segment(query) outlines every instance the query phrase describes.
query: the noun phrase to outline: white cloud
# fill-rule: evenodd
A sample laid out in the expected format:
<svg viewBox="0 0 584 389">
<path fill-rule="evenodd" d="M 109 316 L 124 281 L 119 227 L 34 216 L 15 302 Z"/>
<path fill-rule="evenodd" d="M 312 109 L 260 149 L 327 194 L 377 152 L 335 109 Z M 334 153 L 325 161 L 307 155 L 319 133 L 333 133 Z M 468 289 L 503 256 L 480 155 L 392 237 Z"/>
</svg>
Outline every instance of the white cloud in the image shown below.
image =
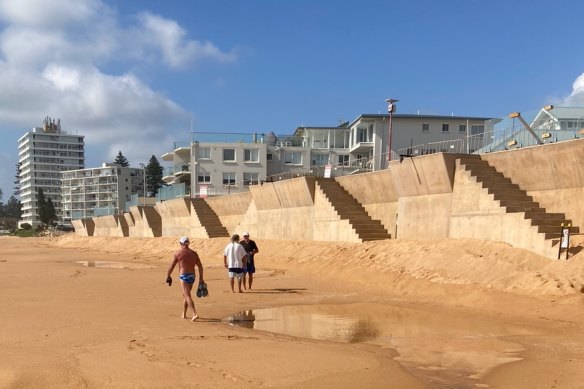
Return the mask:
<svg viewBox="0 0 584 389">
<path fill-rule="evenodd" d="M 44 78 L 52 82 L 54 86 L 58 89 L 62 91 L 71 90 L 78 90 L 80 83 L 80 73 L 75 69 L 73 69 L 62 66 L 51 64 L 45 68 L 42 74 Z"/>
<path fill-rule="evenodd" d="M 100 0 L 78 0 L 74 1 L 66 0 L 0 0 L 0 20 L 3 20 L 10 24 L 38 28 L 51 28 L 56 25 L 62 25 L 74 23 L 81 23 L 92 19 L 96 16 L 110 11 Z"/>
<path fill-rule="evenodd" d="M 563 105 L 570 106 L 584 106 L 584 72 L 578 77 L 577 77 L 573 84 L 573 88 L 572 93 L 568 97 L 563 100 Z"/>
<path fill-rule="evenodd" d="M 142 26 L 136 37 L 136 41 L 141 41 L 140 45 L 146 48 L 153 47 L 159 49 L 163 55 L 163 59 L 170 67 L 177 68 L 181 68 L 191 63 L 204 59 L 211 59 L 223 62 L 233 61 L 235 57 L 233 53 L 224 53 L 212 43 L 186 39 L 186 33 L 184 29 L 174 21 L 162 17 L 148 12 L 144 12 L 137 16 Z"/>
<path fill-rule="evenodd" d="M 11 131 L 14 135 L 14 145 L 6 143 L 0 147 L 16 151 L 16 141 L 26 130 L 39 125 L 44 117 L 60 118 L 65 130 L 86 135 L 86 158 L 104 162 L 113 160 L 120 149 L 133 164 L 147 161 L 151 155 L 159 156 L 173 146 L 171 142 L 189 140 L 189 132 L 180 129 L 188 129 L 192 115 L 165 95 L 151 88 L 129 70 L 109 75 L 103 66 L 113 62 L 133 67 L 140 66 L 142 60 L 148 59 L 150 65 L 164 65 L 173 68 L 185 68 L 201 60 L 225 62 L 235 60 L 235 55 L 223 51 L 211 43 L 190 39 L 186 30 L 174 21 L 148 12 L 139 13 L 132 26 L 121 26 L 116 12 L 100 0 L 0 0 L 0 129 L 4 132 Z M 6 192 L 9 179 L 1 170 L 0 185 Z"/>
</svg>

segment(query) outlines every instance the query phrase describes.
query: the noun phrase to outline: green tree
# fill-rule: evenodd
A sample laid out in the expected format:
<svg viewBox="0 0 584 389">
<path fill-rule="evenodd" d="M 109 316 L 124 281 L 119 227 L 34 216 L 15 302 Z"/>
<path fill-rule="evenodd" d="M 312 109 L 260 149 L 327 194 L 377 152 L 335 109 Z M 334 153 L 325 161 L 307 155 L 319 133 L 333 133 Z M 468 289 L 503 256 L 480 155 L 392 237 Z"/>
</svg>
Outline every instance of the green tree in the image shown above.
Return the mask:
<svg viewBox="0 0 584 389">
<path fill-rule="evenodd" d="M 37 212 L 39 219 L 40 220 L 42 224 L 48 224 L 48 215 L 47 202 L 43 191 L 40 187 L 37 192 Z"/>
<path fill-rule="evenodd" d="M 51 224 L 52 222 L 57 220 L 56 210 L 52 201 L 50 198 L 47 198 L 46 203 L 47 224 Z"/>
<path fill-rule="evenodd" d="M 20 220 L 22 215 L 22 206 L 21 201 L 17 200 L 15 196 L 11 196 L 4 207 L 5 215 L 7 217 L 11 217 Z"/>
<path fill-rule="evenodd" d="M 122 166 L 123 167 L 128 167 L 130 164 L 127 159 L 122 153 L 121 150 L 120 150 L 117 156 L 114 161 L 114 163 Z"/>
<path fill-rule="evenodd" d="M 21 167 L 22 163 L 18 162 L 16 165 L 16 170 L 15 181 L 13 181 L 13 182 L 15 186 L 13 187 L 14 191 L 12 195 L 17 196 L 20 194 L 21 190 L 20 181 L 21 183 L 21 174 L 22 172 Z"/>
<path fill-rule="evenodd" d="M 162 179 L 163 175 L 163 169 L 156 157 L 152 155 L 145 169 L 146 177 L 146 188 L 148 193 L 150 197 L 155 197 L 161 187 L 166 185 L 165 184 Z"/>
</svg>

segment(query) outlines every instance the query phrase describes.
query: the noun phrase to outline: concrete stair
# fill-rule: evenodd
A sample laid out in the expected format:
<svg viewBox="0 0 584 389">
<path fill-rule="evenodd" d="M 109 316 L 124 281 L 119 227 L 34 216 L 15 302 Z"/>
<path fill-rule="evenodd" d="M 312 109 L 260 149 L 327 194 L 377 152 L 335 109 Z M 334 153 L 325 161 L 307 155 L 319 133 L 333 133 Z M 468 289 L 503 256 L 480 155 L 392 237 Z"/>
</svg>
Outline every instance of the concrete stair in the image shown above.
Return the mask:
<svg viewBox="0 0 584 389">
<path fill-rule="evenodd" d="M 227 230 L 222 224 L 218 216 L 203 198 L 193 198 L 192 201 L 193 208 L 201 224 L 205 229 L 209 238 L 222 237 L 229 237 L 229 234 Z"/>
<path fill-rule="evenodd" d="M 523 213 L 524 217 L 528 222 L 529 232 L 537 234 L 542 242 L 542 250 L 538 253 L 545 256 L 554 258 L 557 254 L 557 246 L 560 240 L 562 224 L 567 225 L 573 222 L 562 213 L 549 213 L 537 202 L 516 184 L 499 172 L 478 156 L 470 155 L 461 158 L 460 163 L 471 176 L 475 178 L 476 182 L 482 186 L 499 206 L 505 209 L 506 213 Z M 579 227 L 571 226 L 571 233 L 579 233 Z"/>
<path fill-rule="evenodd" d="M 361 204 L 346 191 L 336 180 L 327 178 L 318 178 L 316 183 L 322 190 L 326 197 L 342 220 L 348 220 L 351 226 L 356 232 L 361 241 L 367 241 L 389 239 L 391 238 L 388 232 L 383 226 L 380 221 L 371 219 L 371 218 Z"/>
</svg>

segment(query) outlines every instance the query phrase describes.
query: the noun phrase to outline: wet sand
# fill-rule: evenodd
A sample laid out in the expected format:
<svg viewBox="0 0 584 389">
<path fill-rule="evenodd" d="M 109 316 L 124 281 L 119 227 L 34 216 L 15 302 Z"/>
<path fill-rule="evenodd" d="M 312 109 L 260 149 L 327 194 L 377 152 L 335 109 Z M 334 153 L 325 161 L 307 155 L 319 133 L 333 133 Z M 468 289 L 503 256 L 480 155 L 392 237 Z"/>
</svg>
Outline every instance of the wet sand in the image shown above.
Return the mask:
<svg viewBox="0 0 584 389">
<path fill-rule="evenodd" d="M 580 388 L 584 377 L 584 327 L 582 254 L 575 255 L 569 264 L 552 261 L 498 243 L 467 240 L 431 242 L 388 242 L 358 245 L 349 244 L 257 241 L 261 251 L 256 258 L 257 272 L 253 292 L 231 294 L 220 254 L 226 240 L 194 240 L 191 246 L 201 254 L 210 296 L 194 299 L 200 318 L 196 323 L 181 319 L 182 303 L 176 270 L 171 288 L 164 283 L 166 268 L 178 244 L 171 238 L 87 238 L 70 236 L 62 238 L 0 238 L 0 387 L 15 388 L 49 387 L 134 388 L 192 387 L 243 388 L 368 388 L 403 387 Z M 326 333 L 331 322 L 321 320 L 324 314 L 344 317 L 331 331 L 349 336 L 341 340 L 298 338 L 276 328 L 259 326 L 285 308 L 310 319 L 285 320 L 289 327 L 310 328 L 315 334 Z M 258 330 L 229 324 L 229 318 L 244 311 L 254 311 Z"/>
</svg>

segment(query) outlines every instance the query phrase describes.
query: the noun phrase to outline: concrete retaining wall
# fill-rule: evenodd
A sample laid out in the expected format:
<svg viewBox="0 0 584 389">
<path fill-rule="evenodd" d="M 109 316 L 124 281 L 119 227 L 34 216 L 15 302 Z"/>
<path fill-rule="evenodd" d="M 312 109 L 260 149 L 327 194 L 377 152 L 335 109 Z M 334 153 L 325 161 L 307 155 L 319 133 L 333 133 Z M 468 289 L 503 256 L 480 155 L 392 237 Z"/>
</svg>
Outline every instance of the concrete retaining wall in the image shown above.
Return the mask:
<svg viewBox="0 0 584 389">
<path fill-rule="evenodd" d="M 534 248 L 540 244 L 535 234 L 523 238 L 516 236 L 518 228 L 527 228 L 522 217 L 508 216 L 467 173 L 457 168 L 458 154 L 435 154 L 391 162 L 390 170 L 337 178 L 338 182 L 363 205 L 373 219 L 381 220 L 392 236 L 401 239 L 436 239 L 448 237 L 469 237 L 511 242 L 519 247 Z M 255 238 L 309 240 L 354 241 L 355 235 L 348 223 L 340 219 L 310 176 L 252 186 L 249 192 L 205 199 L 230 233 L 249 231 Z M 584 139 L 483 155 L 481 157 L 527 192 L 549 212 L 565 213 L 577 226 L 584 227 L 584 206 L 581 200 L 584 195 Z M 152 236 L 152 228 L 144 219 L 143 211 L 133 206 L 130 213 L 123 217 L 128 232 L 113 218 L 94 218 L 95 230 L 87 223 L 75 222 L 76 232 L 81 235 Z M 163 236 L 188 234 L 199 237 L 200 222 L 192 214 L 188 201 L 179 199 L 165 202 L 156 206 L 160 216 Z"/>
<path fill-rule="evenodd" d="M 565 213 L 568 219 L 572 219 L 575 225 L 584 226 L 584 207 L 581 200 L 584 193 L 584 138 L 570 141 L 488 154 L 481 157 L 525 190 L 549 212 Z"/>
</svg>

